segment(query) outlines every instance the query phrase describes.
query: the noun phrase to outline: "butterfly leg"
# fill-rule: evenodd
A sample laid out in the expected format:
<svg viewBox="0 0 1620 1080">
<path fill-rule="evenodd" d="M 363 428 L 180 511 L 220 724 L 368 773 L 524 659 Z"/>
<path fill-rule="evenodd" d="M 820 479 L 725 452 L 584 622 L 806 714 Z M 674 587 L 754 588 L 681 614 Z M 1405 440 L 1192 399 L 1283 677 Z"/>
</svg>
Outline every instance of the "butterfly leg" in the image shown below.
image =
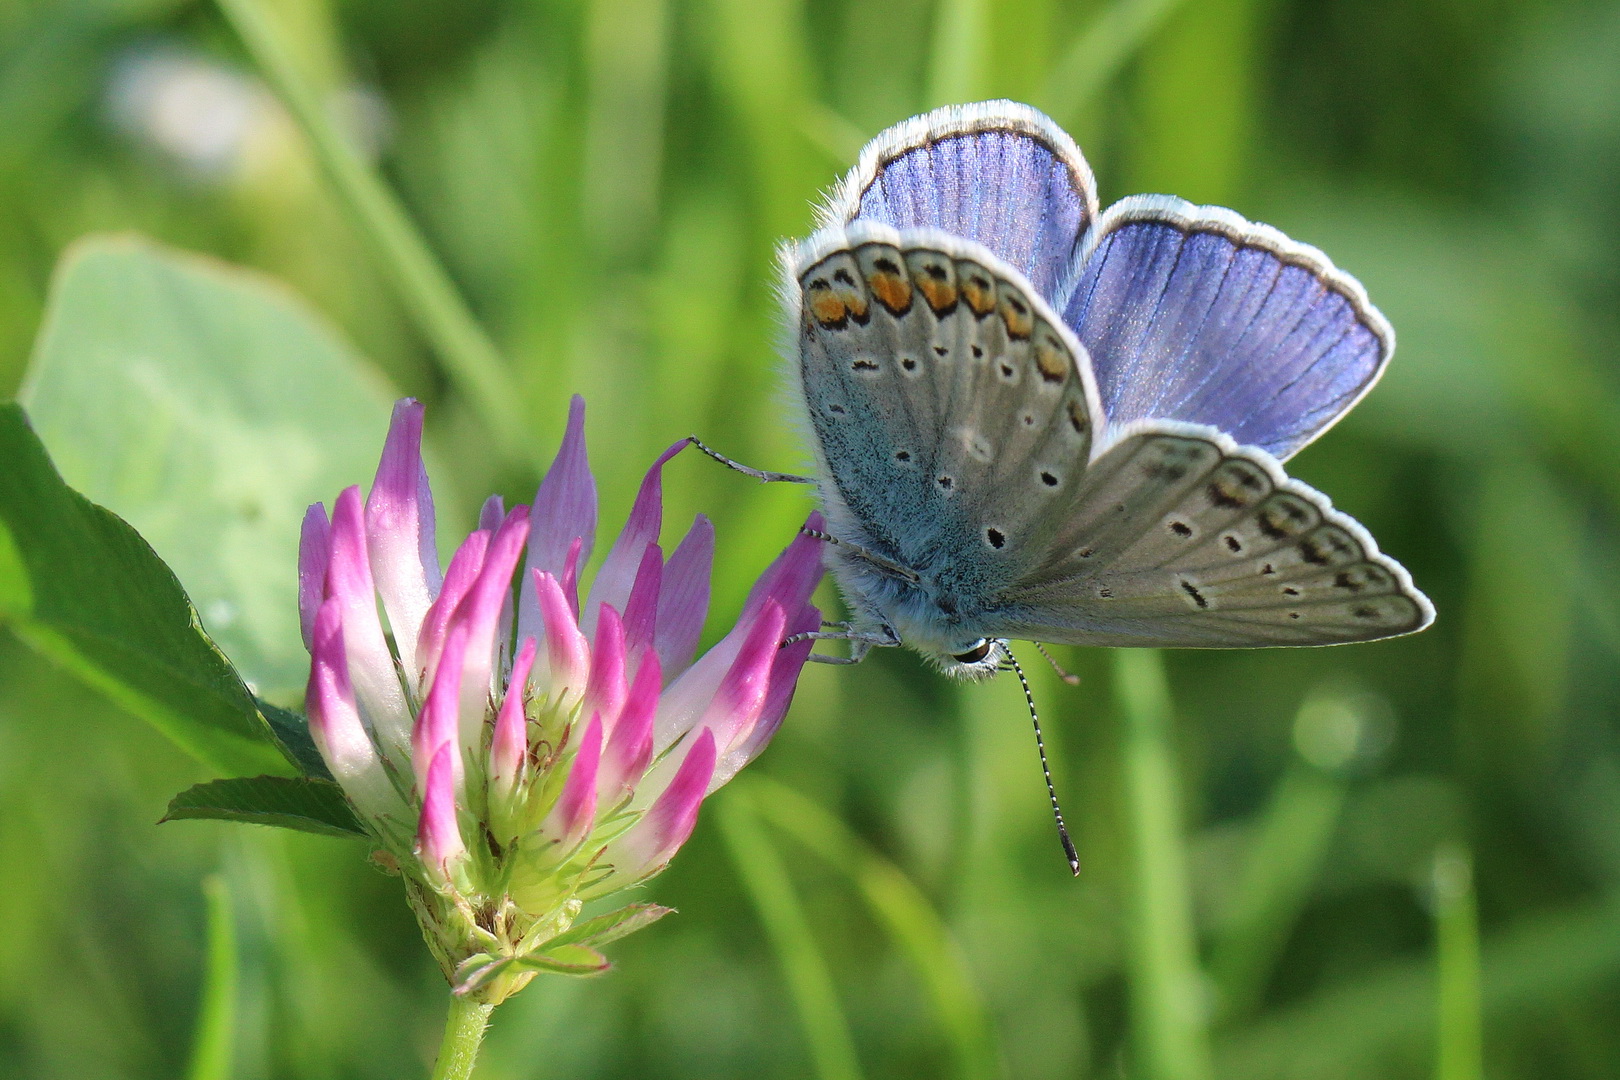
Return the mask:
<svg viewBox="0 0 1620 1080">
<path fill-rule="evenodd" d="M 825 532 L 801 526 L 800 533 L 826 543 L 844 548 L 864 560 L 893 575 L 914 583 L 920 581 L 919 575 L 914 571 L 900 564 L 859 546 L 840 539 Z"/>
<path fill-rule="evenodd" d="M 813 653 L 807 658 L 814 662 L 838 665 L 850 665 L 860 663 L 873 647 L 893 647 L 901 644 L 899 637 L 891 627 L 884 625 L 876 631 L 862 631 L 849 628 L 845 623 L 843 629 L 803 632 L 788 636 L 782 643 L 782 647 L 804 641 L 842 640 L 851 643 L 849 656 Z"/>
<path fill-rule="evenodd" d="M 695 436 L 689 436 L 688 441 L 700 451 L 713 459 L 731 469 L 764 483 L 781 482 L 813 484 L 817 481 L 812 477 L 753 469 L 731 459 L 706 445 Z"/>
</svg>

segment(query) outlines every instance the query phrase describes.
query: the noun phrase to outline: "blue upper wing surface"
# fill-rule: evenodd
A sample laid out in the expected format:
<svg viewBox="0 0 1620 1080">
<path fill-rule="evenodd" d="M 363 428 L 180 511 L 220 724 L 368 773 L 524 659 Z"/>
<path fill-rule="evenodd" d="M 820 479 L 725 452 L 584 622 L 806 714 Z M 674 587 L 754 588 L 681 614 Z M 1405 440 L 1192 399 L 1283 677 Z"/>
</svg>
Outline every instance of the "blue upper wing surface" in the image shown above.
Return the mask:
<svg viewBox="0 0 1620 1080">
<path fill-rule="evenodd" d="M 823 213 L 823 225 L 845 225 L 862 218 L 902 229 L 929 227 L 981 244 L 1025 275 L 1038 293 L 1055 304 L 1070 286 L 1080 240 L 1097 215 L 1095 184 L 1089 168 L 1069 137 L 1038 111 L 1010 101 L 944 108 L 897 125 L 872 140 Z"/>
<path fill-rule="evenodd" d="M 1261 447 L 1285 460 L 1329 427 L 1374 384 L 1393 350 L 1393 332 L 1357 283 L 1317 251 L 1221 208 L 1200 207 L 1165 196 L 1136 196 L 1109 207 L 1084 245 L 1063 316 L 1090 353 L 1104 412 L 1112 429 L 1142 419 L 1164 419 L 1211 425 L 1244 444 Z"/>
</svg>

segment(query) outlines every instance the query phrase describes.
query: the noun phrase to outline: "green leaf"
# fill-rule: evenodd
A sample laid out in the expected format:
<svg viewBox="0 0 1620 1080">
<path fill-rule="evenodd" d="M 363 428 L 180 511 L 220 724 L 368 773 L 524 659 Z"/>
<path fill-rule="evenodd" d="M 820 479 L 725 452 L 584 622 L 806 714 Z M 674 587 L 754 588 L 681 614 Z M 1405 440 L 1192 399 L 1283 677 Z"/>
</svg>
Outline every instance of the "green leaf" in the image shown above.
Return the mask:
<svg viewBox="0 0 1620 1080">
<path fill-rule="evenodd" d="M 335 783 L 325 780 L 271 776 L 215 780 L 194 786 L 174 797 L 161 821 L 188 819 L 215 819 L 281 827 L 331 836 L 369 836 Z"/>
<path fill-rule="evenodd" d="M 136 715 L 148 720 L 198 759 L 223 772 L 290 772 L 240 677 L 201 628 L 198 617 L 175 576 L 126 522 L 65 486 L 17 404 L 0 405 L 0 521 L 7 537 L 0 545 L 0 616 L 11 619 L 19 636 Z"/>
<path fill-rule="evenodd" d="M 331 781 L 335 779 L 310 735 L 307 718 L 299 713 L 279 707 L 256 698 L 255 702 L 283 753 L 309 777 Z"/>
<path fill-rule="evenodd" d="M 511 966 L 512 957 L 496 958 L 488 953 L 478 953 L 463 960 L 458 966 L 453 983 L 453 993 L 463 996 L 474 993 L 484 988 L 497 976 Z"/>
<path fill-rule="evenodd" d="M 561 945 L 582 944 L 596 947 L 618 940 L 651 925 L 671 913 L 674 909 L 651 903 L 636 903 L 577 924 L 548 943 L 547 952 Z"/>
<path fill-rule="evenodd" d="M 559 946 L 549 947 L 543 951 L 513 958 L 510 963 L 514 966 L 559 974 L 590 976 L 605 972 L 612 965 L 604 955 L 592 948 L 579 944 L 566 944 Z"/>
<path fill-rule="evenodd" d="M 131 522 L 185 583 L 210 633 L 260 695 L 280 700 L 298 691 L 307 672 L 296 606 L 296 557 L 300 520 L 307 506 L 373 476 L 387 426 L 392 393 L 320 316 L 282 286 L 256 274 L 126 236 L 90 238 L 70 249 L 58 269 L 21 398 L 68 484 Z"/>
</svg>

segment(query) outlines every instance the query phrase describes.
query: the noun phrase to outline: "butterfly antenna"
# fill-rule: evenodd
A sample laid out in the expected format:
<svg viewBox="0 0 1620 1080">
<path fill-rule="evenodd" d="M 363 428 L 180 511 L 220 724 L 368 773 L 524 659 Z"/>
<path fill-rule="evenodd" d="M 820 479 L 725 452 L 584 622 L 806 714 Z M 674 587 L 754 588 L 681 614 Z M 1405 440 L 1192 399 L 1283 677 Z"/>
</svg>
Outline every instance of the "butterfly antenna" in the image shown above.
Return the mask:
<svg viewBox="0 0 1620 1080">
<path fill-rule="evenodd" d="M 1071 686 L 1077 686 L 1082 682 L 1079 676 L 1070 672 L 1061 665 L 1041 643 L 1035 641 L 1034 647 L 1047 661 L 1062 681 Z"/>
<path fill-rule="evenodd" d="M 1050 771 L 1037 711 L 1032 691 L 1027 677 L 1016 659 L 1008 648 L 1007 653 L 1008 660 L 1021 685 L 1032 722 L 1042 770 L 1060 840 L 1072 872 L 1077 877 L 1080 873 L 1080 864 L 1078 854 L 1067 830 Z"/>
</svg>

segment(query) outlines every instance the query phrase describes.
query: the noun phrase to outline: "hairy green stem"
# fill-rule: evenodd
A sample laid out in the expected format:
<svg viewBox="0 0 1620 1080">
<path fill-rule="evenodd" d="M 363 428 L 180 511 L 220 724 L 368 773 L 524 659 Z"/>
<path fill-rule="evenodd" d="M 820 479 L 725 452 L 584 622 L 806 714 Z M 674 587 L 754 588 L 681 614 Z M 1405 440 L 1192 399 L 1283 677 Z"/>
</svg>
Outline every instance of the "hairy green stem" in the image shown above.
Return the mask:
<svg viewBox="0 0 1620 1080">
<path fill-rule="evenodd" d="M 261 72 L 309 142 L 312 153 L 355 226 L 374 249 L 379 262 L 403 302 L 403 307 L 432 345 L 452 381 L 486 423 L 505 454 L 514 462 L 527 461 L 532 441 L 524 429 L 517 391 L 500 355 L 396 197 L 353 148 L 334 123 L 327 103 L 301 71 L 284 28 L 260 0 L 217 0 Z"/>
<path fill-rule="evenodd" d="M 442 1042 L 431 1080 L 467 1080 L 471 1075 L 494 1006 L 482 1003 L 452 993 Z"/>
</svg>

